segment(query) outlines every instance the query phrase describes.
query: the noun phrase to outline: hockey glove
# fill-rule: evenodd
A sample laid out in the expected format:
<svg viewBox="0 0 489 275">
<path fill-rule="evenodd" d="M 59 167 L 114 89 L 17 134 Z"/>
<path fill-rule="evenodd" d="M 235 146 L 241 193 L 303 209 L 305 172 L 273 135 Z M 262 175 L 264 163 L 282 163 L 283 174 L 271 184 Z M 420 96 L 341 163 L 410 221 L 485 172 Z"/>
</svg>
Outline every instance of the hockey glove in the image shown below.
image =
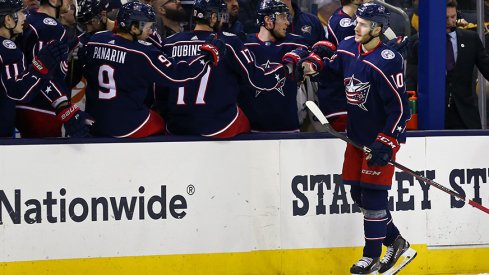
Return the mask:
<svg viewBox="0 0 489 275">
<path fill-rule="evenodd" d="M 220 56 L 220 55 L 224 55 L 226 50 L 226 45 L 222 40 L 218 39 L 216 34 L 211 34 L 209 37 L 201 47 L 201 51 L 204 56 L 213 63 L 214 66 L 217 66 L 219 62 Z"/>
<path fill-rule="evenodd" d="M 287 74 L 290 78 L 299 82 L 302 82 L 304 79 L 304 75 L 303 71 L 302 66 L 298 66 L 299 63 L 302 58 L 306 57 L 309 53 L 306 49 L 302 48 L 297 48 L 285 54 L 282 58 L 282 63 L 287 69 Z"/>
<path fill-rule="evenodd" d="M 393 156 L 393 152 L 397 152 L 399 148 L 399 145 L 396 139 L 390 136 L 388 136 L 382 133 L 379 133 L 374 143 L 372 143 L 369 147 L 371 151 L 366 156 L 368 166 L 378 165 L 383 166 L 387 165 Z"/>
<path fill-rule="evenodd" d="M 32 67 L 35 74 L 39 77 L 48 79 L 52 79 L 55 72 L 59 67 L 61 62 L 67 58 L 68 54 L 68 47 L 65 43 L 57 42 L 52 42 L 43 47 L 33 59 L 32 63 Z"/>
<path fill-rule="evenodd" d="M 306 72 L 307 75 L 313 75 L 322 70 L 324 66 L 324 64 L 322 58 L 312 51 L 307 57 L 302 59 L 297 65 L 298 66 L 303 70 L 304 70 L 303 64 L 306 63 L 310 64 L 312 71 Z"/>
<path fill-rule="evenodd" d="M 313 52 L 323 59 L 325 58 L 329 59 L 333 58 L 332 57 L 336 52 L 336 46 L 330 42 L 325 40 L 326 41 L 320 41 L 315 43 L 312 48 L 312 52 Z"/>
<path fill-rule="evenodd" d="M 64 125 L 66 131 L 66 135 L 72 137 L 78 138 L 83 137 L 90 137 L 90 131 L 89 127 L 94 124 L 94 120 L 85 112 L 80 110 L 80 108 L 75 104 L 69 104 L 69 105 L 62 107 L 57 110 L 57 117 Z"/>
</svg>

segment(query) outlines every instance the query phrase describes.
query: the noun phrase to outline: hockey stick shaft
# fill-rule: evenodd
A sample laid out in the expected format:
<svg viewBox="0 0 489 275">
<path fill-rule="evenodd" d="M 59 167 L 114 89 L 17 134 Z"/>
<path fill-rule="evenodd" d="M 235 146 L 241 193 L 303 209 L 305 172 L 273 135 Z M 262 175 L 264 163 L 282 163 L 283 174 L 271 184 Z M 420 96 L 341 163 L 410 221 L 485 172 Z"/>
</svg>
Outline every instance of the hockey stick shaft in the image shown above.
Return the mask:
<svg viewBox="0 0 489 275">
<path fill-rule="evenodd" d="M 461 195 L 454 191 L 432 180 L 420 175 L 414 171 L 390 159 L 389 164 L 390 164 L 404 172 L 413 176 L 419 180 L 424 182 L 456 198 L 464 201 L 470 205 L 488 214 L 489 214 L 489 208 L 482 205 Z M 345 135 L 340 133 L 333 129 L 324 115 L 320 110 L 318 106 L 312 101 L 307 101 L 306 106 L 316 117 L 324 127 L 327 132 L 336 137 L 342 140 L 367 153 L 370 153 L 370 148 L 357 143 L 350 139 Z"/>
</svg>

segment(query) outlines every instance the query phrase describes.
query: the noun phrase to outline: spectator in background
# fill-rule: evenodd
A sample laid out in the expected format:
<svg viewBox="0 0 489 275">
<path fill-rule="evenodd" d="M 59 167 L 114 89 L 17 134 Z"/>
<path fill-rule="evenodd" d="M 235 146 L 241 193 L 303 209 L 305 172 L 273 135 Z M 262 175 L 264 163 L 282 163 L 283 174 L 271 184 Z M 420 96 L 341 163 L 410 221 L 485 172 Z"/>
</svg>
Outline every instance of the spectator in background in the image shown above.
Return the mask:
<svg viewBox="0 0 489 275">
<path fill-rule="evenodd" d="M 152 3 L 153 8 L 155 11 L 157 19 L 157 26 L 159 33 L 162 37 L 167 37 L 179 32 L 182 32 L 184 23 L 186 22 L 187 16 L 186 12 L 182 6 L 180 0 L 153 0 Z"/>
<path fill-rule="evenodd" d="M 324 28 L 326 33 L 326 38 L 328 38 L 328 32 L 327 28 L 328 22 L 330 18 L 334 11 L 338 9 L 340 6 L 339 2 L 336 0 L 316 0 L 317 10 L 318 8 L 317 15 L 317 16 Z"/>
<path fill-rule="evenodd" d="M 489 56 L 476 32 L 457 28 L 457 2 L 454 0 L 447 0 L 446 30 L 447 34 L 446 67 L 446 94 L 445 129 L 481 129 L 481 124 L 477 96 L 473 86 L 475 75 L 471 74 L 476 66 L 486 79 L 489 79 Z"/>
<path fill-rule="evenodd" d="M 243 88 L 244 92 L 240 93 L 239 104 L 248 117 L 250 121 L 252 131 L 257 132 L 299 132 L 303 117 L 299 117 L 304 103 L 298 95 L 298 82 L 292 79 L 286 79 L 283 89 L 269 92 L 261 92 L 251 88 Z M 287 33 L 289 11 L 287 6 L 279 0 L 262 0 L 259 5 L 257 12 L 257 16 L 260 27 L 260 32 L 255 34 L 248 34 L 245 44 L 250 51 L 255 56 L 257 63 L 270 65 L 275 64 L 280 64 L 284 55 L 289 56 L 290 52 L 300 47 L 306 55 L 308 46 L 306 39 L 300 36 Z"/>
<path fill-rule="evenodd" d="M 238 20 L 239 9 L 239 5 L 238 0 L 225 0 L 227 7 L 228 14 L 229 18 L 228 17 L 228 22 L 223 24 L 222 29 L 222 31 L 236 34 L 242 36 L 244 35 L 244 27 L 242 23 Z"/>
<path fill-rule="evenodd" d="M 325 40 L 325 32 L 323 27 L 317 16 L 306 12 L 302 12 L 299 6 L 295 1 L 289 0 L 281 0 L 288 6 L 292 19 L 292 21 L 287 31 L 289 33 L 300 35 L 307 39 L 309 44 L 313 45 L 315 43 L 322 40 Z"/>
</svg>

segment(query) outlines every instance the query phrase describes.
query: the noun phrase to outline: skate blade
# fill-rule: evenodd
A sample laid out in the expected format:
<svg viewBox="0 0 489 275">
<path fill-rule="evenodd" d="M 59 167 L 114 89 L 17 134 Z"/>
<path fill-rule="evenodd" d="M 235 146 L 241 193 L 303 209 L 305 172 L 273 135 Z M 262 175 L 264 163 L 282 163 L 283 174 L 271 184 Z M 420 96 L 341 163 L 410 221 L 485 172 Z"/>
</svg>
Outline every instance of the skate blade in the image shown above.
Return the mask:
<svg viewBox="0 0 489 275">
<path fill-rule="evenodd" d="M 366 274 L 363 274 L 351 273 L 351 275 L 376 275 L 381 274 L 377 271 L 374 271 L 374 272 Z"/>
<path fill-rule="evenodd" d="M 408 248 L 401 256 L 393 267 L 385 272 L 380 274 L 385 275 L 393 275 L 398 273 L 399 272 L 416 257 L 417 253 L 414 249 L 410 248 Z"/>
</svg>

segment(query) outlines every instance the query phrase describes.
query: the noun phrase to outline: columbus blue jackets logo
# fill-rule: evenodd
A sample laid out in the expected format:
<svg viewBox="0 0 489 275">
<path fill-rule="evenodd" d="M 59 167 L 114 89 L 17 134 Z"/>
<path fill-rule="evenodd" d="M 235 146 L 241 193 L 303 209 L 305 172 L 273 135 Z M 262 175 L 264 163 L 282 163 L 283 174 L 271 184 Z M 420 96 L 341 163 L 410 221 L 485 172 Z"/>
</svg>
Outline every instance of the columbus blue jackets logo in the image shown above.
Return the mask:
<svg viewBox="0 0 489 275">
<path fill-rule="evenodd" d="M 56 20 L 52 18 L 47 17 L 47 19 L 46 17 L 43 21 L 43 23 L 47 25 L 56 26 L 57 24 Z"/>
<path fill-rule="evenodd" d="M 274 88 L 280 95 L 285 96 L 284 92 L 283 91 L 283 87 L 285 82 L 285 78 L 280 79 L 280 77 L 277 73 L 275 77 L 275 78 L 277 81 L 277 86 Z M 280 66 L 280 63 L 270 62 L 268 59 L 267 62 L 260 66 L 266 69 L 269 69 L 275 67 Z M 256 89 L 255 97 L 258 97 L 261 93 L 263 91 L 257 90 Z"/>
<path fill-rule="evenodd" d="M 381 51 L 381 55 L 384 59 L 388 59 L 387 60 L 395 58 L 395 53 L 392 51 L 388 49 Z"/>
<path fill-rule="evenodd" d="M 352 22 L 353 21 L 349 18 L 342 18 L 339 23 L 340 26 L 343 27 L 349 27 L 353 25 Z"/>
<path fill-rule="evenodd" d="M 368 82 L 364 83 L 357 79 L 353 75 L 349 78 L 345 78 L 345 89 L 347 101 L 348 104 L 356 105 L 362 109 L 368 111 L 364 104 L 366 103 L 370 88 L 370 83 Z"/>
<path fill-rule="evenodd" d="M 303 34 L 307 34 L 305 33 L 311 34 L 312 27 L 309 25 L 305 25 L 301 27 L 301 30 Z"/>
<path fill-rule="evenodd" d="M 5 48 L 10 49 L 16 49 L 16 44 L 12 41 L 7 39 L 2 42 L 2 43 Z"/>
</svg>

